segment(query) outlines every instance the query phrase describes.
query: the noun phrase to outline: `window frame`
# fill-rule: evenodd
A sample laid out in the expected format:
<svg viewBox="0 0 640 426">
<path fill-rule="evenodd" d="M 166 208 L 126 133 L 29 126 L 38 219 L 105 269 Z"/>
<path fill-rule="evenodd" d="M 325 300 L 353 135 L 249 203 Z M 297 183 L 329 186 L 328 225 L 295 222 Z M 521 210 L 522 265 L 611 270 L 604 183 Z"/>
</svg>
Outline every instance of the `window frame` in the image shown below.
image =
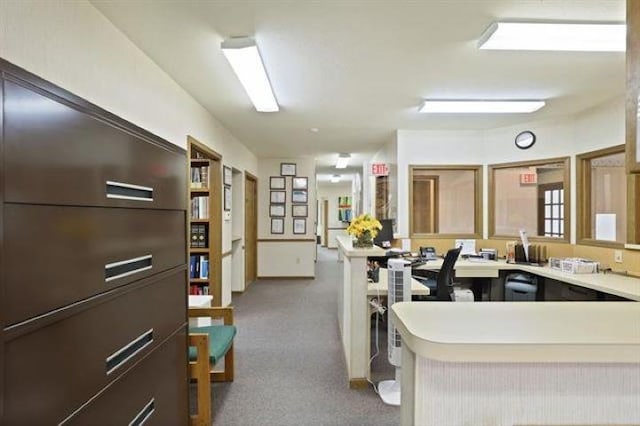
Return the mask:
<svg viewBox="0 0 640 426">
<path fill-rule="evenodd" d="M 590 235 L 591 225 L 591 172 L 590 163 L 593 159 L 615 154 L 625 154 L 625 162 L 626 160 L 625 144 L 621 144 L 607 148 L 591 151 L 576 155 L 576 201 L 577 207 L 576 218 L 577 222 L 576 233 L 577 233 L 576 244 L 619 249 L 624 248 L 625 243 L 597 240 Z M 627 173 L 627 235 L 625 235 L 625 242 L 630 239 L 633 232 L 630 227 L 632 223 L 632 209 L 629 205 L 629 191 L 633 191 L 633 177 Z"/>
<path fill-rule="evenodd" d="M 433 165 L 413 164 L 409 166 L 409 230 L 410 238 L 423 239 L 460 239 L 464 238 L 471 239 L 482 239 L 483 227 L 483 169 L 483 165 Z M 413 200 L 414 172 L 418 170 L 423 170 L 436 172 L 441 171 L 474 171 L 474 233 L 414 233 L 414 209 Z"/>
<path fill-rule="evenodd" d="M 488 165 L 489 195 L 488 200 L 489 220 L 488 227 L 490 239 L 502 239 L 506 240 L 519 239 L 520 235 L 508 235 L 496 234 L 495 230 L 496 226 L 495 221 L 496 217 L 495 212 L 496 191 L 495 184 L 496 184 L 495 173 L 497 170 L 537 166 L 542 166 L 552 163 L 564 163 L 563 181 L 564 199 L 564 238 L 537 236 L 528 236 L 529 241 L 544 242 L 552 242 L 569 244 L 571 240 L 571 156 L 559 157 L 516 162 L 502 163 Z"/>
</svg>

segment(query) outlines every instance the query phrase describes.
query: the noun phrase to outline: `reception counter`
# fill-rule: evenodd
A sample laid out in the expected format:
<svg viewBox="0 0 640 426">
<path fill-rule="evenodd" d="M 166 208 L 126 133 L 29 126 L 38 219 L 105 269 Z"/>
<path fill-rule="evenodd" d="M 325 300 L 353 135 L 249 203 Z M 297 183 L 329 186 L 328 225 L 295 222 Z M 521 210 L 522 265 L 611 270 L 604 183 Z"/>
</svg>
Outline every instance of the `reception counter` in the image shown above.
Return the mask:
<svg viewBox="0 0 640 426">
<path fill-rule="evenodd" d="M 394 304 L 390 315 L 403 339 L 401 425 L 489 425 L 496 426 L 529 425 L 625 425 L 640 424 L 640 304 L 629 302 L 524 302 L 442 303 L 405 302 Z"/>
</svg>

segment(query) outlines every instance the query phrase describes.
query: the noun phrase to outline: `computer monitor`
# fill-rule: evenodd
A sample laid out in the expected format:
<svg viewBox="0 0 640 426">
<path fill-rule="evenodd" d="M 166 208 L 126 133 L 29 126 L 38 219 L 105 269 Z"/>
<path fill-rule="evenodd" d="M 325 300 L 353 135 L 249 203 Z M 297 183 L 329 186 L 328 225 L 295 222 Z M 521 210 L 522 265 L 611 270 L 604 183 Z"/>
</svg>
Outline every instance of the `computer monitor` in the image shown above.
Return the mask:
<svg viewBox="0 0 640 426">
<path fill-rule="evenodd" d="M 374 244 L 381 247 L 386 248 L 390 247 L 390 244 L 393 239 L 393 219 L 382 219 L 378 221 L 382 224 L 382 228 L 374 239 Z"/>
</svg>

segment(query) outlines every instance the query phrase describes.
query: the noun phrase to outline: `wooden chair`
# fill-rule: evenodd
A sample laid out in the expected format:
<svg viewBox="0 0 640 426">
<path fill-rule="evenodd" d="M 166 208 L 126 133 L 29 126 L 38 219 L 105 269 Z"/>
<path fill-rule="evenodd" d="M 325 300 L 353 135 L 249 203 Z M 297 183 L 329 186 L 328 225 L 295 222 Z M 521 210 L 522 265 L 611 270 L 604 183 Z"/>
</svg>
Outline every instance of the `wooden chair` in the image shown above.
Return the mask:
<svg viewBox="0 0 640 426">
<path fill-rule="evenodd" d="M 213 319 L 223 319 L 223 325 L 213 325 L 201 327 L 189 327 L 189 377 L 196 380 L 197 398 L 197 415 L 190 415 L 190 426 L 203 426 L 212 424 L 211 393 L 211 381 L 234 381 L 233 339 L 236 333 L 236 328 L 233 324 L 233 308 L 227 307 L 225 308 L 188 308 L 188 317 L 193 318 L 200 318 L 205 317 Z M 212 371 L 215 365 L 223 356 L 225 360 L 224 372 Z"/>
</svg>

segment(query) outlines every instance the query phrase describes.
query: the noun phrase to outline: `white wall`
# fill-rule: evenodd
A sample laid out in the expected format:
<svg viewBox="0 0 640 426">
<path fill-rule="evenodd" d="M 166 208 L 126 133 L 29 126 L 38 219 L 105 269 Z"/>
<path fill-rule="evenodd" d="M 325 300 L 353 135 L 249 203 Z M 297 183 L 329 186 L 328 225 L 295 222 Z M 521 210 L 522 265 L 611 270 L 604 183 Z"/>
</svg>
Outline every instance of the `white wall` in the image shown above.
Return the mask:
<svg viewBox="0 0 640 426">
<path fill-rule="evenodd" d="M 318 198 L 323 205 L 324 200 L 328 200 L 328 220 L 326 225 L 328 228 L 328 241 L 324 242 L 324 228 L 325 224 L 322 224 L 321 231 L 321 235 L 323 239 L 322 243 L 327 245 L 330 248 L 336 248 L 337 244 L 334 238 L 338 235 L 346 235 L 346 231 L 344 231 L 349 224 L 338 220 L 338 197 L 347 196 L 352 196 L 352 186 L 351 182 L 341 182 L 336 184 L 328 183 L 324 183 L 318 184 Z M 323 212 L 321 212 L 320 220 L 323 221 Z"/>
<path fill-rule="evenodd" d="M 223 156 L 223 164 L 257 174 L 257 158 L 204 108 L 148 57 L 90 3 L 83 1 L 48 0 L 44 1 L 0 1 L 0 57 L 9 61 L 185 149 L 187 135 L 191 135 Z M 223 252 L 231 250 L 231 235 L 229 223 L 223 223 Z M 230 278 L 229 261 L 223 263 L 223 277 Z M 230 284 L 223 284 L 226 302 L 230 301 Z"/>
<path fill-rule="evenodd" d="M 316 195 L 315 160 L 308 158 L 261 158 L 258 170 L 258 277 L 315 277 Z M 286 177 L 286 198 L 284 228 L 284 234 L 271 234 L 271 219 L 269 215 L 270 195 L 270 176 L 280 176 L 280 163 L 295 163 L 297 167 L 297 177 L 308 177 L 308 197 L 307 201 L 308 211 L 305 234 L 293 234 L 292 204 L 292 177 Z"/>
<path fill-rule="evenodd" d="M 577 115 L 495 129 L 471 131 L 426 131 L 398 130 L 397 150 L 398 154 L 398 205 L 398 237 L 409 237 L 408 165 L 469 164 L 484 165 L 483 187 L 484 238 L 488 238 L 488 190 L 487 165 L 493 164 L 571 156 L 571 236 L 574 243 L 576 226 L 575 155 L 580 153 L 625 143 L 625 126 L 624 97 L 620 96 Z M 516 134 L 524 130 L 531 130 L 537 135 L 537 141 L 531 149 L 521 150 L 515 147 L 514 140 Z"/>
</svg>

